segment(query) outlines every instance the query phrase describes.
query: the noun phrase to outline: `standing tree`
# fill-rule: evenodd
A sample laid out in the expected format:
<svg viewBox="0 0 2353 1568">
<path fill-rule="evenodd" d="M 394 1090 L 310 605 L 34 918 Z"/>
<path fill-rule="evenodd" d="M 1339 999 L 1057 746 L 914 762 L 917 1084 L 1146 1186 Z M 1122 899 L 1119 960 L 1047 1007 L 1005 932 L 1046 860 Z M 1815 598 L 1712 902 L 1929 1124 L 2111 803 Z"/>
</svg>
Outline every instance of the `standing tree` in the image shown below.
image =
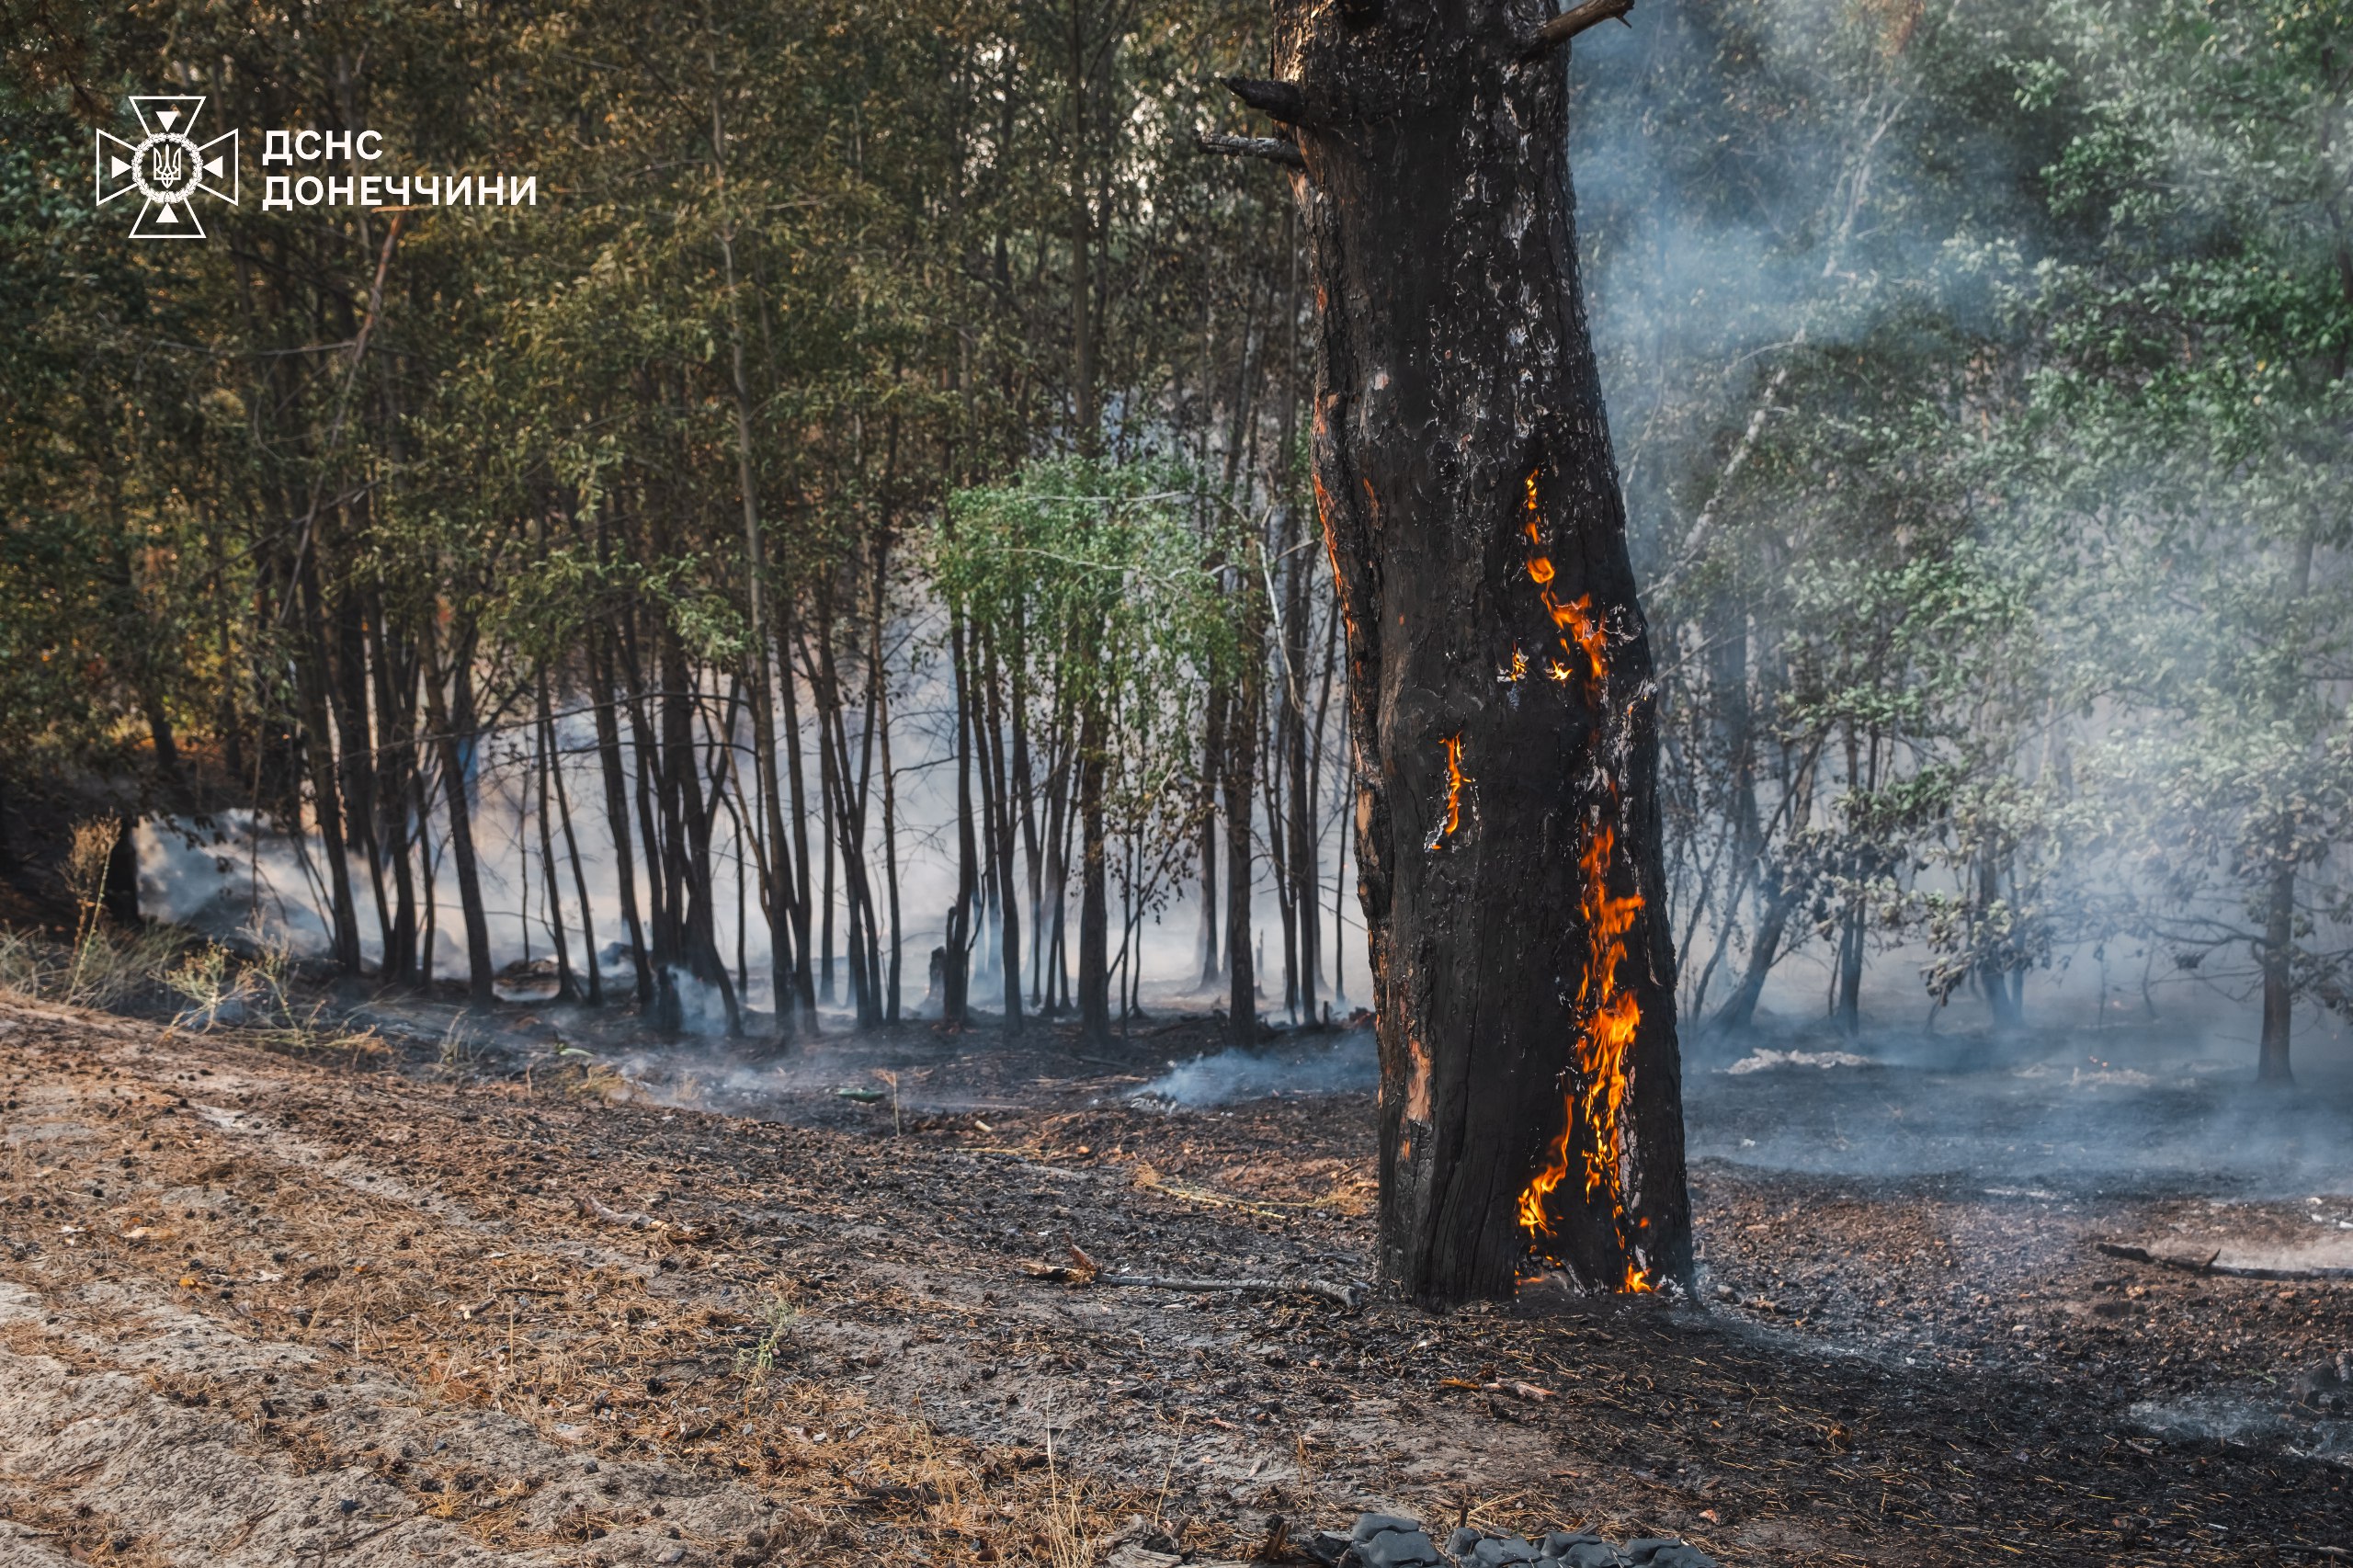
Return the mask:
<svg viewBox="0 0 2353 1568">
<path fill-rule="evenodd" d="M 1392 1285 L 1430 1304 L 1510 1293 L 1532 1255 L 1587 1290 L 1635 1291 L 1688 1279 L 1691 1262 L 1670 934 L 1664 915 L 1652 663 L 1580 289 L 1566 158 L 1566 85 L 1553 53 L 1579 30 L 1631 10 L 1631 0 L 1595 0 L 1550 20 L 1531 0 L 1449 6 L 1431 0 L 1277 0 L 1276 80 L 1228 85 L 1282 128 L 1281 139 L 1205 138 L 1209 149 L 1250 153 L 1297 168 L 1321 323 L 1313 428 L 1314 483 L 1346 619 L 1359 867 L 1382 1062 L 1381 1268 Z"/>
</svg>

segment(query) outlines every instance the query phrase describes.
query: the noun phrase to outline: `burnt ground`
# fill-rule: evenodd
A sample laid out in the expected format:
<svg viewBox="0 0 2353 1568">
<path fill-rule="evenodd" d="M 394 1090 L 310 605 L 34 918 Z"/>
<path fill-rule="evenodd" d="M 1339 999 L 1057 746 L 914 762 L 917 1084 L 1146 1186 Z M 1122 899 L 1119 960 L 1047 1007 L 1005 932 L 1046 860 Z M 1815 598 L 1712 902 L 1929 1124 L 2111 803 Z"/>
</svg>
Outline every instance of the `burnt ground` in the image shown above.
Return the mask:
<svg viewBox="0 0 2353 1568">
<path fill-rule="evenodd" d="M 1355 1314 L 1309 1294 L 1256 1299 L 1033 1278 L 1076 1245 L 1106 1269 L 1167 1276 L 1362 1278 L 1371 1238 L 1370 1097 L 1359 1092 L 1171 1111 L 1127 1096 L 1209 1037 L 1188 1022 L 1084 1055 L 1063 1031 L 945 1036 L 924 1026 L 812 1048 L 779 1067 L 678 1053 L 565 1055 L 544 1017 L 482 1048 L 430 1017 L 409 1044 L 175 1034 L 156 1025 L 0 998 L 0 1562 L 1094 1563 L 1144 1520 L 1200 1559 L 1252 1557 L 1278 1516 L 1301 1533 L 1379 1506 L 1446 1525 L 1586 1524 L 1617 1537 L 1679 1532 L 1729 1565 L 2332 1562 L 2353 1543 L 2342 1421 L 2290 1411 L 2294 1372 L 2353 1345 L 2353 1282 L 2285 1284 L 2123 1263 L 2092 1249 L 2103 1238 L 2300 1247 L 2353 1220 L 2346 1174 L 2301 1194 L 2253 1167 L 2190 1197 L 2175 1179 L 2137 1186 L 2001 1103 L 1926 1132 L 1890 1069 L 1692 1075 L 1701 1301 L 1590 1304 L 1536 1289 L 1516 1302 L 1435 1317 L 1378 1300 Z"/>
</svg>

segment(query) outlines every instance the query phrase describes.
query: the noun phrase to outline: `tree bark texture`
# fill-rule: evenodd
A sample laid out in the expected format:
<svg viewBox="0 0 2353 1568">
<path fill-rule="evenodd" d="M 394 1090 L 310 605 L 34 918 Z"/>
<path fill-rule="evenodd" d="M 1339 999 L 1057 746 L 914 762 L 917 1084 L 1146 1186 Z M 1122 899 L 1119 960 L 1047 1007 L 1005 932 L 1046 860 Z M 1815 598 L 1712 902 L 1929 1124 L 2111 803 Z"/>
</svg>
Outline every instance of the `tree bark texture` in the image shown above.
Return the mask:
<svg viewBox="0 0 2353 1568">
<path fill-rule="evenodd" d="M 1315 487 L 1346 619 L 1361 882 L 1381 1054 L 1380 1265 L 1390 1286 L 1429 1305 L 1509 1294 L 1532 1265 L 1556 1267 L 1586 1290 L 1629 1291 L 1688 1281 L 1690 1260 L 1671 940 L 1664 905 L 1652 665 L 1580 288 L 1566 161 L 1566 93 L 1561 62 L 1527 55 L 1526 41 L 1549 15 L 1541 5 L 1277 1 L 1276 84 L 1235 84 L 1238 94 L 1288 125 L 1304 158 L 1300 191 L 1321 319 L 1313 449 Z"/>
</svg>

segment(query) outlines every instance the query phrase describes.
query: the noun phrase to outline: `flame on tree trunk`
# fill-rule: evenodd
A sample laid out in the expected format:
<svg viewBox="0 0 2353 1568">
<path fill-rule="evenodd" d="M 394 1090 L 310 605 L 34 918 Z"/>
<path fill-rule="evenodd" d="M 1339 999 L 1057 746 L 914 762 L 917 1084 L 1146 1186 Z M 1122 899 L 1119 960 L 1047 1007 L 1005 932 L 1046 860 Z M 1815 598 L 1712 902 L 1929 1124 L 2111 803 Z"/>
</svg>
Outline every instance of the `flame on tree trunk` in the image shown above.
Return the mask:
<svg viewBox="0 0 2353 1568">
<path fill-rule="evenodd" d="M 1381 1270 L 1392 1285 L 1430 1304 L 1510 1293 L 1532 1268 L 1556 1267 L 1588 1290 L 1633 1291 L 1689 1279 L 1690 1257 L 1670 936 L 1664 915 L 1652 665 L 1579 285 L 1565 152 L 1566 83 L 1552 47 L 1629 4 L 1601 0 L 1556 19 L 1539 3 L 1457 6 L 1432 0 L 1277 0 L 1276 81 L 1228 84 L 1284 130 L 1281 141 L 1205 138 L 1204 146 L 1295 167 L 1321 316 L 1313 453 L 1316 493 L 1347 625 L 1361 894 L 1367 917 L 1381 1051 Z"/>
</svg>

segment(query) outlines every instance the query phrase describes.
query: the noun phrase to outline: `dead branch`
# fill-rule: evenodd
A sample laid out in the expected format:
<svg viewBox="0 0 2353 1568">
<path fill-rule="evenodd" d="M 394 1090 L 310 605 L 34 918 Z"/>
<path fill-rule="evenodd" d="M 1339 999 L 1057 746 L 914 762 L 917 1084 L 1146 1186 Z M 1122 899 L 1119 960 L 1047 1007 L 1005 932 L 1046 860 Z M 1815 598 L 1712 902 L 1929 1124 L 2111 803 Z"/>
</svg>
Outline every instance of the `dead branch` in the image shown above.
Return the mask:
<svg viewBox="0 0 2353 1568">
<path fill-rule="evenodd" d="M 1351 1312 L 1358 1310 L 1362 1303 L 1362 1288 L 1300 1278 L 1251 1278 L 1230 1279 L 1103 1273 L 1095 1277 L 1094 1283 L 1105 1286 L 1147 1288 L 1190 1293 L 1236 1292 L 1257 1295 L 1305 1294 L 1330 1301 Z"/>
<path fill-rule="evenodd" d="M 1306 93 L 1295 83 L 1258 80 L 1234 76 L 1222 79 L 1222 85 L 1249 107 L 1281 123 L 1297 124 L 1308 119 L 1310 112 Z"/>
<path fill-rule="evenodd" d="M 1523 51 L 1523 58 L 1539 57 L 1562 45 L 1579 33 L 1609 19 L 1624 21 L 1636 0 L 1586 0 L 1586 4 L 1579 5 L 1541 25 L 1529 38 Z"/>
<path fill-rule="evenodd" d="M 2125 1260 L 2196 1274 L 2279 1281 L 2309 1281 L 2353 1278 L 2353 1267 L 2271 1268 L 2254 1266 L 2219 1264 L 2220 1248 L 2202 1261 L 2152 1253 L 2143 1247 L 2099 1241 L 2095 1249 L 2105 1255 Z"/>
<path fill-rule="evenodd" d="M 1029 1278 L 1082 1287 L 1093 1285 L 1157 1289 L 1193 1293 L 1233 1292 L 1266 1295 L 1307 1294 L 1328 1300 L 1353 1312 L 1361 1306 L 1362 1287 L 1344 1286 L 1297 1277 L 1219 1279 L 1192 1277 L 1167 1277 L 1104 1272 L 1097 1262 L 1074 1244 L 1067 1247 L 1068 1263 L 1056 1264 L 1038 1260 L 1025 1261 L 1020 1267 Z"/>
<path fill-rule="evenodd" d="M 1295 145 L 1277 138 L 1248 137 L 1215 132 L 1199 132 L 1196 138 L 1196 146 L 1201 153 L 1260 159 L 1296 170 L 1304 170 L 1304 159 Z"/>
</svg>

